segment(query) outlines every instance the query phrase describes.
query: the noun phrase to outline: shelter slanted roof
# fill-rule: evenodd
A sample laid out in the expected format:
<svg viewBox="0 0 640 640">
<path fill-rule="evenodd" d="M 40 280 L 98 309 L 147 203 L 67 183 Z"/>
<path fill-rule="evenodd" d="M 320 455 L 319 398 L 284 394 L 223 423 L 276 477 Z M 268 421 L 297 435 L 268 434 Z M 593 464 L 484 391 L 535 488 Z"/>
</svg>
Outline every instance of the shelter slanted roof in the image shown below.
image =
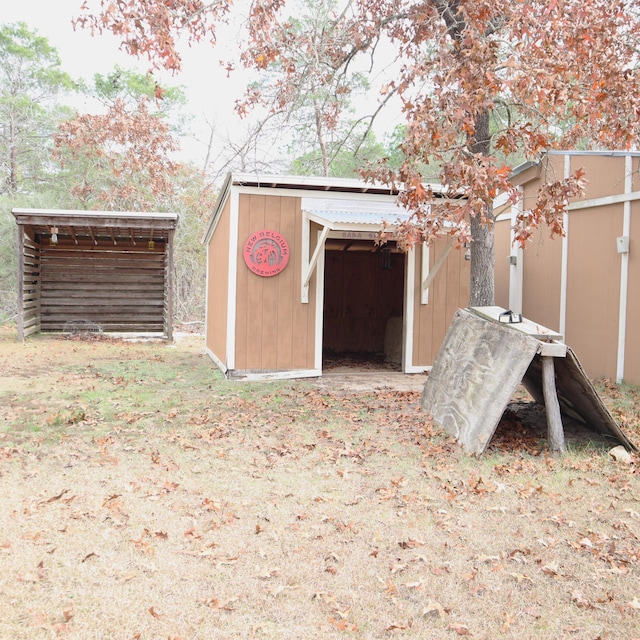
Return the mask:
<svg viewBox="0 0 640 640">
<path fill-rule="evenodd" d="M 394 222 L 406 215 L 395 203 L 398 190 L 383 183 L 349 178 L 256 174 L 235 174 L 229 173 L 224 181 L 202 241 L 207 244 L 213 234 L 217 221 L 232 190 L 241 193 L 267 193 L 271 190 L 280 194 L 287 193 L 303 199 L 303 210 L 325 211 L 326 207 L 317 203 L 305 204 L 307 200 L 323 199 L 329 202 L 339 200 L 348 204 L 342 205 L 344 212 L 362 211 L 362 207 L 369 207 L 370 213 L 379 212 L 373 205 L 382 202 L 386 203 L 387 222 Z M 451 198 L 450 194 L 439 184 L 424 184 L 432 191 L 434 199 Z M 336 211 L 334 203 L 330 211 Z M 335 212 L 330 217 L 335 218 Z"/>
<path fill-rule="evenodd" d="M 85 240 L 95 245 L 100 238 L 110 242 L 116 242 L 121 239 L 126 239 L 134 242 L 152 240 L 156 242 L 167 241 L 169 233 L 177 227 L 178 213 L 123 212 L 76 210 L 32 209 L 14 208 L 12 212 L 18 224 L 23 226 L 32 238 L 47 238 L 51 236 L 53 227 L 57 229 L 56 235 L 71 238 L 75 244 Z"/>
</svg>

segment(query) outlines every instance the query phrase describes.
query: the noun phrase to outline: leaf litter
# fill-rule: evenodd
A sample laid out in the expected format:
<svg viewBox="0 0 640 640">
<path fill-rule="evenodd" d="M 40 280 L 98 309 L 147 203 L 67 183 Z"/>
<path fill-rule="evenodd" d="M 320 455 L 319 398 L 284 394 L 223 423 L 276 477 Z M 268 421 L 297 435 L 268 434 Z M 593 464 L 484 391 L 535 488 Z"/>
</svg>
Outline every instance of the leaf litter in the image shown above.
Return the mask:
<svg viewBox="0 0 640 640">
<path fill-rule="evenodd" d="M 178 344 L 68 341 L 40 336 L 20 346 L 0 333 L 0 361 L 11 361 L 11 376 L 28 376 L 32 384 L 1 389 L 0 478 L 3 488 L 0 500 L 0 638 L 54 638 L 451 638 L 464 635 L 477 638 L 639 637 L 640 498 L 637 457 L 622 465 L 598 447 L 575 448 L 563 461 L 547 457 L 542 444 L 519 426 L 504 430 L 483 459 L 469 458 L 419 410 L 419 392 L 384 387 L 352 391 L 307 381 L 253 384 L 225 382 L 202 352 L 202 341 L 196 336 Z M 622 407 L 630 434 L 637 440 L 638 422 L 626 397 L 637 392 L 605 383 L 604 397 Z"/>
</svg>

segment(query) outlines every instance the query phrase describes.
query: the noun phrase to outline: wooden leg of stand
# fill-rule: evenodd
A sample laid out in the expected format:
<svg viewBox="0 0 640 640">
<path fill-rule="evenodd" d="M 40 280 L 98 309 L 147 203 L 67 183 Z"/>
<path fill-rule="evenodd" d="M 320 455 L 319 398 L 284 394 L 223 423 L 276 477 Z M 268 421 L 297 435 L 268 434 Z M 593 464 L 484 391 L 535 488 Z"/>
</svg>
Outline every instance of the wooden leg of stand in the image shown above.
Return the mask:
<svg viewBox="0 0 640 640">
<path fill-rule="evenodd" d="M 548 428 L 548 437 L 551 452 L 563 455 L 566 451 L 566 447 L 555 381 L 554 358 L 551 356 L 542 356 L 542 383 Z"/>
</svg>

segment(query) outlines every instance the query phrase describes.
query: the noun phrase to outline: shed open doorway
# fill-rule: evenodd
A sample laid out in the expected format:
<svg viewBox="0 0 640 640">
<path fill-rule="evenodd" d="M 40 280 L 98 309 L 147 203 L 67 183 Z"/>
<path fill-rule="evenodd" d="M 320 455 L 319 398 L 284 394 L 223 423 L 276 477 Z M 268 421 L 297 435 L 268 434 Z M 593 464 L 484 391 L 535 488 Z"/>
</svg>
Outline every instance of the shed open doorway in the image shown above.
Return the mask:
<svg viewBox="0 0 640 640">
<path fill-rule="evenodd" d="M 403 317 L 406 255 L 398 249 L 395 240 L 382 245 L 370 240 L 329 237 L 325 243 L 323 330 L 323 371 L 340 369 L 377 370 L 383 369 L 402 371 Z"/>
</svg>

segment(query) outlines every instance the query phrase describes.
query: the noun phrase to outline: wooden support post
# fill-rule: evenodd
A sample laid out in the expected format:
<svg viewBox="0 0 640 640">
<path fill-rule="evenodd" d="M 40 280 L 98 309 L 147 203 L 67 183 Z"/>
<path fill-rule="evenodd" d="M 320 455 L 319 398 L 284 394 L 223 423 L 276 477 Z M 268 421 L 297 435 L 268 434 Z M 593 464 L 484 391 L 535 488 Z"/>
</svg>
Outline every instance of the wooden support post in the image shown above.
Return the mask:
<svg viewBox="0 0 640 640">
<path fill-rule="evenodd" d="M 555 376 L 554 358 L 551 356 L 542 356 L 542 383 L 548 428 L 548 436 L 550 448 L 552 452 L 562 455 L 566 454 L 566 447 L 556 387 Z"/>
<path fill-rule="evenodd" d="M 165 332 L 166 338 L 169 342 L 173 342 L 174 291 L 174 229 L 168 231 L 167 242 L 165 248 Z"/>
<path fill-rule="evenodd" d="M 25 338 L 24 315 L 24 272 L 25 268 L 24 243 L 24 226 L 19 224 L 18 229 L 17 254 L 18 275 L 17 296 L 17 323 L 18 341 L 23 342 Z"/>
</svg>

